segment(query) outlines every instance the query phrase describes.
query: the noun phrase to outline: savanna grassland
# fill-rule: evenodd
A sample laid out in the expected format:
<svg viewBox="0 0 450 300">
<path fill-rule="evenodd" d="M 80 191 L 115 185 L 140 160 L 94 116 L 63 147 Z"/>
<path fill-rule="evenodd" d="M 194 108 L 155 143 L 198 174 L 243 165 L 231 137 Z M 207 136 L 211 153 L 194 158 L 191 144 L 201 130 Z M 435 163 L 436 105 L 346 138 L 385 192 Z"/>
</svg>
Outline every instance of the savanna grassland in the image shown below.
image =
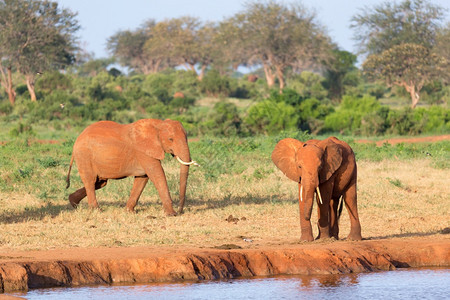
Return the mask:
<svg viewBox="0 0 450 300">
<path fill-rule="evenodd" d="M 71 176 L 71 186 L 67 191 L 65 181 L 75 136 L 57 140 L 56 144 L 40 143 L 24 139 L 12 140 L 0 146 L 0 248 L 22 250 L 85 247 L 109 247 L 155 245 L 179 247 L 189 246 L 202 247 L 215 247 L 230 244 L 246 247 L 299 243 L 300 232 L 296 184 L 285 177 L 271 162 L 270 154 L 278 140 L 288 136 L 306 140 L 310 136 L 284 133 L 279 135 L 244 138 L 201 137 L 190 142 L 191 157 L 200 163 L 201 167 L 191 167 L 189 178 L 185 214 L 175 217 L 165 217 L 156 191 L 152 184 L 148 184 L 138 204 L 136 214 L 127 213 L 124 208 L 132 185 L 132 179 L 109 181 L 107 186 L 96 193 L 102 210 L 89 211 L 85 198 L 78 209 L 70 208 L 67 196 L 82 185 L 75 166 Z M 358 198 L 363 237 L 369 239 L 438 235 L 448 231 L 450 206 L 450 140 L 431 143 L 388 145 L 377 147 L 374 143 L 362 144 L 350 138 L 342 137 L 354 148 L 358 163 Z M 167 155 L 163 163 L 175 207 L 178 203 L 178 163 Z M 340 223 L 340 237 L 344 238 L 349 233 L 349 220 L 345 208 Z M 318 219 L 314 213 L 313 224 Z M 251 243 L 243 239 L 252 239 Z"/>
</svg>

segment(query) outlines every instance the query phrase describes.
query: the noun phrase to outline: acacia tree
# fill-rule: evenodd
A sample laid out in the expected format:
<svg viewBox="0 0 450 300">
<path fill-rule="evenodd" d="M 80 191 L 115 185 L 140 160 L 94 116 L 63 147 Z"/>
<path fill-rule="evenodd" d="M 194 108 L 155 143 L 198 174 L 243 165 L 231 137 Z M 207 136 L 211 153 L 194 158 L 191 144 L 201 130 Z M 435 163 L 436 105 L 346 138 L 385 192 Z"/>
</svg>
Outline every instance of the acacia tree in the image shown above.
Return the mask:
<svg viewBox="0 0 450 300">
<path fill-rule="evenodd" d="M 76 49 L 74 33 L 79 29 L 74 13 L 59 7 L 58 3 L 46 0 L 2 0 L 0 3 L 0 54 L 2 55 L 1 62 L 8 62 L 6 67 L 8 73 L 13 65 L 19 72 L 25 76 L 27 85 L 32 101 L 36 101 L 36 96 L 34 88 L 35 75 L 52 69 L 60 69 L 74 62 L 74 53 Z"/>
<path fill-rule="evenodd" d="M 207 67 L 213 60 L 213 56 L 215 52 L 212 42 L 215 32 L 215 28 L 213 23 L 202 25 L 198 18 L 187 16 L 163 21 L 157 23 L 152 30 L 151 35 L 144 45 L 144 50 L 149 58 L 158 58 L 161 60 L 166 61 L 169 66 L 173 66 L 182 65 L 188 70 L 198 73 L 199 80 L 201 80 Z M 197 72 L 197 67 L 200 67 L 200 71 Z"/>
<path fill-rule="evenodd" d="M 399 4 L 395 3 L 385 2 L 373 8 L 367 8 L 352 18 L 352 27 L 356 29 L 355 40 L 359 41 L 360 52 L 368 55 L 367 61 L 363 64 L 365 73 L 372 77 L 385 80 L 388 85 L 399 85 L 404 87 L 411 96 L 411 107 L 415 108 L 420 98 L 419 93 L 425 83 L 440 74 L 448 73 L 445 71 L 446 60 L 434 54 L 432 49 L 436 46 L 437 34 L 440 28 L 440 22 L 443 18 L 443 8 L 432 4 L 426 0 L 405 0 Z"/>
<path fill-rule="evenodd" d="M 138 72 L 145 74 L 156 73 L 165 67 L 164 63 L 165 59 L 163 52 L 158 53 L 153 49 L 149 49 L 146 45 L 147 41 L 155 36 L 155 29 L 156 23 L 154 20 L 150 20 L 135 31 L 120 31 L 118 32 L 107 40 L 107 48 L 113 56 L 117 58 L 119 63 L 123 66 L 128 67 Z"/>
<path fill-rule="evenodd" d="M 351 28 L 355 29 L 354 40 L 358 41 L 360 53 L 367 54 L 379 54 L 397 45 L 408 43 L 418 44 L 431 49 L 435 45 L 436 39 L 436 34 L 440 27 L 440 23 L 444 15 L 442 7 L 432 4 L 428 1 L 424 0 L 405 0 L 400 3 L 386 1 L 379 5 L 372 7 L 366 7 L 352 18 Z"/>
<path fill-rule="evenodd" d="M 285 76 L 289 68 L 303 69 L 321 61 L 328 56 L 328 49 L 330 49 L 330 42 L 324 31 L 315 21 L 316 17 L 313 13 L 309 12 L 301 5 L 293 4 L 289 6 L 271 1 L 267 2 L 254 2 L 248 3 L 245 10 L 226 21 L 228 30 L 234 23 L 234 29 L 230 30 L 230 43 L 245 49 L 242 54 L 249 65 L 262 65 L 269 86 L 273 86 L 278 78 L 280 90 L 285 87 Z M 235 36 L 239 38 L 239 44 L 232 40 Z"/>
<path fill-rule="evenodd" d="M 371 55 L 363 64 L 363 69 L 366 74 L 376 79 L 381 79 L 385 80 L 388 86 L 397 85 L 405 88 L 410 95 L 411 99 L 411 107 L 415 108 L 419 100 L 420 91 L 426 82 L 438 77 L 443 72 L 448 72 L 448 65 L 445 59 L 434 54 L 427 48 L 423 46 L 415 44 L 401 44 L 390 48 L 377 55 Z"/>
</svg>

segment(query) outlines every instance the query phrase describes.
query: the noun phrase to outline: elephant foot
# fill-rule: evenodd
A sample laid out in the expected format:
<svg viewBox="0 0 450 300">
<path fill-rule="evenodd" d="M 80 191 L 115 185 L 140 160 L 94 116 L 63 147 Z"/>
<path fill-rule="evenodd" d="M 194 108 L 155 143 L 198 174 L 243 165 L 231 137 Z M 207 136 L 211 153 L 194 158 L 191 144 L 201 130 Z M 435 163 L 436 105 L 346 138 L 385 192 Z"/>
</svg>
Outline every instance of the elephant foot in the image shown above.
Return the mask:
<svg viewBox="0 0 450 300">
<path fill-rule="evenodd" d="M 347 236 L 347 240 L 355 241 L 359 241 L 362 240 L 362 236 L 359 234 L 360 235 L 356 234 L 350 234 Z"/>
<path fill-rule="evenodd" d="M 308 236 L 310 235 L 306 236 L 302 235 L 300 239 L 300 241 L 310 242 L 314 241 L 314 239 L 312 235 Z"/>
<path fill-rule="evenodd" d="M 165 215 L 168 216 L 177 216 L 177 213 L 174 211 L 170 212 L 165 212 Z"/>
<path fill-rule="evenodd" d="M 89 206 L 89 209 L 93 211 L 97 211 L 102 212 L 103 210 L 97 205 L 95 206 Z"/>
<path fill-rule="evenodd" d="M 130 213 L 134 213 L 135 215 L 136 211 L 134 210 L 134 206 L 133 208 L 126 207 L 126 211 Z"/>
<path fill-rule="evenodd" d="M 75 209 L 79 208 L 78 207 L 78 204 L 69 200 L 71 206 Z"/>
</svg>

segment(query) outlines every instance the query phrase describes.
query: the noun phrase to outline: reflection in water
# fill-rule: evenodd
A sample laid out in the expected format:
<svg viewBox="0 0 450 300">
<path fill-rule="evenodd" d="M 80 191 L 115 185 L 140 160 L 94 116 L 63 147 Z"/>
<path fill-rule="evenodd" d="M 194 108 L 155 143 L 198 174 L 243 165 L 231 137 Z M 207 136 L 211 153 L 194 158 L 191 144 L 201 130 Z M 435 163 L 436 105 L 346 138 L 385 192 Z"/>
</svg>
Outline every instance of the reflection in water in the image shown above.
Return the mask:
<svg viewBox="0 0 450 300">
<path fill-rule="evenodd" d="M 381 298 L 398 299 L 446 299 L 450 293 L 450 269 L 416 269 L 384 272 L 341 275 L 295 276 L 235 280 L 169 284 L 156 284 L 125 286 L 109 286 L 49 289 L 33 290 L 25 294 L 14 294 L 29 299 L 234 299 L 290 299 L 294 298 L 315 299 L 328 299 L 332 298 L 341 299 L 347 298 L 352 299 L 377 299 Z"/>
</svg>

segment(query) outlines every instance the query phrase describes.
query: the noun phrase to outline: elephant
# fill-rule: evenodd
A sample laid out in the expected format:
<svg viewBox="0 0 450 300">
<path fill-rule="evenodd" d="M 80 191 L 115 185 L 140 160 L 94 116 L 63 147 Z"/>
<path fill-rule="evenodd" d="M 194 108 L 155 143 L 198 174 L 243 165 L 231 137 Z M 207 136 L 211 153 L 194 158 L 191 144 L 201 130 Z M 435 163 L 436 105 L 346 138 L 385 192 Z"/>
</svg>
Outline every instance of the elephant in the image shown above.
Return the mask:
<svg viewBox="0 0 450 300">
<path fill-rule="evenodd" d="M 100 121 L 89 126 L 79 135 L 74 144 L 67 177 L 67 189 L 70 185 L 70 174 L 72 166 L 75 159 L 84 187 L 77 190 L 69 196 L 69 202 L 75 209 L 83 198 L 87 196 L 89 208 L 99 208 L 94 190 L 102 188 L 107 184 L 108 179 L 121 179 L 134 175 L 134 183 L 126 207 L 128 211 L 133 212 L 143 190 L 149 179 L 154 183 L 162 203 L 165 214 L 171 216 L 178 214 L 174 211 L 164 171 L 161 165 L 161 160 L 165 158 L 165 153 L 169 153 L 180 162 L 179 215 L 183 212 L 186 191 L 189 166 L 198 164 L 191 160 L 186 131 L 180 122 L 171 120 L 142 119 L 130 124 L 123 125 L 110 121 Z"/>
<path fill-rule="evenodd" d="M 362 240 L 361 229 L 357 207 L 357 167 L 354 152 L 348 144 L 332 136 L 324 140 L 310 140 L 304 143 L 292 138 L 285 138 L 277 143 L 271 157 L 275 165 L 290 179 L 298 183 L 299 189 L 301 241 L 314 241 L 310 221 L 314 199 L 318 196 L 320 203 L 318 203 L 318 220 L 319 234 L 316 239 L 333 237 L 338 239 L 339 232 L 338 221 L 342 207 L 338 210 L 339 202 L 342 196 L 350 217 L 351 229 L 347 239 L 352 240 Z"/>
</svg>

